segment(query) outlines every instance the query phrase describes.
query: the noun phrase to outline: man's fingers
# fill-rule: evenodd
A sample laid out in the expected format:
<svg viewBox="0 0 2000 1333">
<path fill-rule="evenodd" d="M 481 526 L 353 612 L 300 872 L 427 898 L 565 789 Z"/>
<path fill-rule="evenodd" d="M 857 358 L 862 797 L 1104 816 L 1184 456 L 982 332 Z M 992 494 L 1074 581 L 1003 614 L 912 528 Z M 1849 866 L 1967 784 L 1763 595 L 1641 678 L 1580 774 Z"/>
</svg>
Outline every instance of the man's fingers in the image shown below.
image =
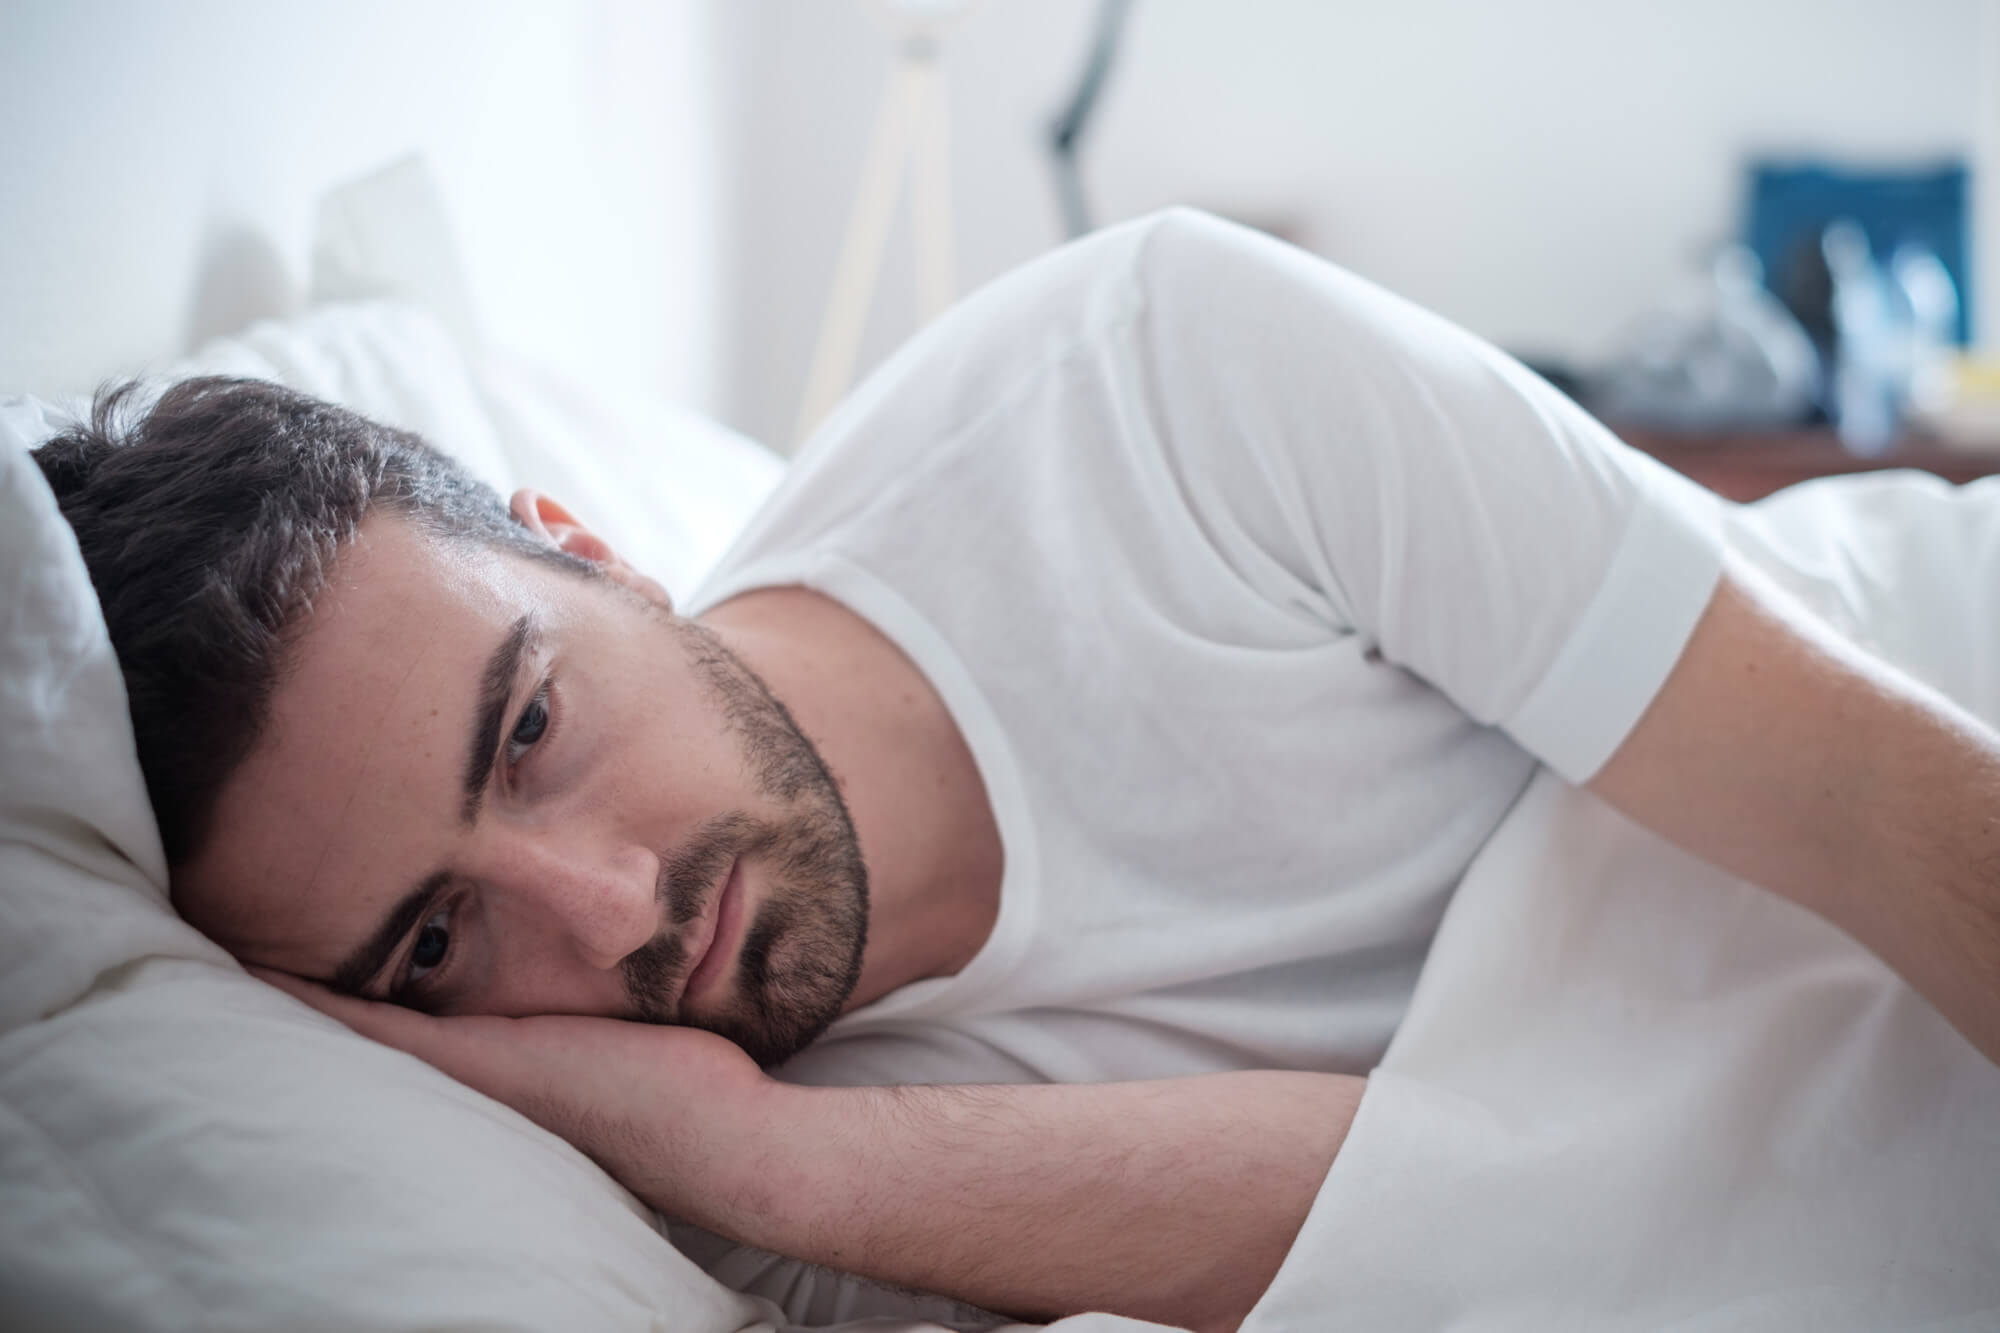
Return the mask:
<svg viewBox="0 0 2000 1333">
<path fill-rule="evenodd" d="M 418 1056 L 459 1076 L 449 1058 L 450 1036 L 438 1019 L 403 1007 L 340 994 L 320 984 L 285 973 L 250 966 L 251 974 L 334 1018 L 360 1034 Z"/>
<path fill-rule="evenodd" d="M 339 994 L 320 984 L 280 972 L 251 967 L 252 974 L 334 1018 L 361 1035 L 416 1056 L 455 1079 L 509 1105 L 559 1133 L 574 1139 L 573 1122 L 590 1106 L 571 1094 L 586 1087 L 584 1056 L 591 1043 L 579 1048 L 551 1024 L 577 1025 L 584 1035 L 599 1035 L 598 1049 L 605 1038 L 631 1040 L 626 1031 L 634 1026 L 602 1019 L 516 1020 L 491 1016 L 434 1017 L 397 1005 Z M 600 1097 L 612 1090 L 599 1088 Z"/>
<path fill-rule="evenodd" d="M 768 1123 L 772 1083 L 741 1048 L 714 1033 L 586 1016 L 432 1016 L 389 1004 L 347 996 L 289 974 L 252 967 L 252 974 L 366 1036 L 409 1053 L 570 1141 L 656 1207 L 688 1216 L 708 1216 L 717 1194 L 733 1199 L 750 1191 L 737 1169 L 752 1167 L 736 1145 Z"/>
<path fill-rule="evenodd" d="M 282 990 L 324 1012 L 340 1017 L 342 1008 L 365 1003 L 336 993 L 323 985 L 284 972 L 247 964 L 246 969 L 252 976 Z"/>
<path fill-rule="evenodd" d="M 368 1011 L 375 1006 L 372 1002 L 339 994 L 321 984 L 283 972 L 249 965 L 246 970 L 259 979 L 286 992 L 296 998 L 352 1026 L 368 1023 Z"/>
</svg>

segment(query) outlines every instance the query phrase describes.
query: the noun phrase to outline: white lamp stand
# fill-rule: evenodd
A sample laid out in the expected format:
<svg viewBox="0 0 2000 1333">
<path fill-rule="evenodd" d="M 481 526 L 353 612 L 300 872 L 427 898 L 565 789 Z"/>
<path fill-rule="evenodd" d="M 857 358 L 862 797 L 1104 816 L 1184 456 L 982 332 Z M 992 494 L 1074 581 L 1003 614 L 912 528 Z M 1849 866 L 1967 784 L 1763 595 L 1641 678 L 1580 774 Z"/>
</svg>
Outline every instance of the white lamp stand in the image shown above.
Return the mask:
<svg viewBox="0 0 2000 1333">
<path fill-rule="evenodd" d="M 942 36 L 972 8 L 962 0 L 878 0 L 869 7 L 881 15 L 898 39 L 899 57 L 883 96 L 850 213 L 795 426 L 795 439 L 802 442 L 835 406 L 850 385 L 906 165 L 911 179 L 911 215 L 919 319 L 926 323 L 954 300 L 955 277 L 946 83 L 940 60 Z"/>
</svg>

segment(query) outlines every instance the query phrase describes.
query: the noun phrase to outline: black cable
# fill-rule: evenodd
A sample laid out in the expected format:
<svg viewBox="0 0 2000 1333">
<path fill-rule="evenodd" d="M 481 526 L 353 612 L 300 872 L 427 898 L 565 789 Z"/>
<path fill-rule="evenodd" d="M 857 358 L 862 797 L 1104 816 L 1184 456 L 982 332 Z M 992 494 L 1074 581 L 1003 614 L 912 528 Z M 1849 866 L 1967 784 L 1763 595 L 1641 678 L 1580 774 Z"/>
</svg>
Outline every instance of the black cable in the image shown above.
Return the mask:
<svg viewBox="0 0 2000 1333">
<path fill-rule="evenodd" d="M 1084 131 L 1092 115 L 1112 65 L 1132 0 L 1100 0 L 1095 32 L 1074 93 L 1050 127 L 1049 144 L 1059 206 L 1069 237 L 1080 237 L 1094 228 L 1076 153 Z"/>
</svg>

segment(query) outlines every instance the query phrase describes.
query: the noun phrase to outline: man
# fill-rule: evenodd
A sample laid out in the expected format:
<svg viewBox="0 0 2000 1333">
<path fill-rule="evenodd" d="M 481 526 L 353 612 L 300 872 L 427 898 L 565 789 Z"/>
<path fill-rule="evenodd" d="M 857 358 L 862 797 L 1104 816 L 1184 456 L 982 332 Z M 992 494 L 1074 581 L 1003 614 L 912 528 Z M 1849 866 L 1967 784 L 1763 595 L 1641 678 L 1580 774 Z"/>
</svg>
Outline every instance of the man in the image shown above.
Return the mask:
<svg viewBox="0 0 2000 1333">
<path fill-rule="evenodd" d="M 2000 1059 L 2000 739 L 1945 701 L 1836 641 L 1723 551 L 1712 499 L 1620 447 L 1571 405 L 1491 349 L 1342 273 L 1210 219 L 1170 213 L 1075 245 L 977 296 L 897 358 L 832 420 L 684 617 L 552 498 L 521 492 L 506 512 L 417 442 L 275 389 L 211 381 L 180 386 L 121 440 L 115 403 L 40 454 L 104 600 L 183 913 L 267 977 L 563 1132 L 656 1206 L 747 1242 L 1026 1315 L 1102 1307 L 1198 1327 L 1233 1327 L 1276 1273 L 1394 1029 L 1453 884 L 1543 763 L 1669 838 L 1831 919 L 1884 957 L 1990 1057 Z M 809 1088 L 767 1080 L 758 1064 L 806 1082 L 1052 1082 L 1035 1088 Z"/>
</svg>

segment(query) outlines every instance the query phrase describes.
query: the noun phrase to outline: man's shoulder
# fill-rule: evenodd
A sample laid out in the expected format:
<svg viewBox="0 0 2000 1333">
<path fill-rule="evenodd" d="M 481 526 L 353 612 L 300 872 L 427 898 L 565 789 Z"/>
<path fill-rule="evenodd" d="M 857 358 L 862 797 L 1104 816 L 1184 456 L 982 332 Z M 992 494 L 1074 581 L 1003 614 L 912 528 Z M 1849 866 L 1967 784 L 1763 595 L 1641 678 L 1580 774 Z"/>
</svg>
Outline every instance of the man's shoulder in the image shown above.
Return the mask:
<svg viewBox="0 0 2000 1333">
<path fill-rule="evenodd" d="M 980 287 L 908 341 L 844 401 L 807 443 L 800 460 L 881 444 L 887 425 L 921 421 L 931 432 L 924 444 L 978 422 L 1078 347 L 1098 344 L 1142 315 L 1160 286 L 1277 243 L 1248 229 L 1191 208 L 1173 207 L 1104 229 L 1035 257 Z"/>
<path fill-rule="evenodd" d="M 761 582 L 808 581 L 814 561 L 841 555 L 898 584 L 955 583 L 969 565 L 1017 565 L 1031 545 L 1085 521 L 1093 531 L 1134 512 L 1124 498 L 1145 489 L 1144 478 L 1189 464 L 1161 457 L 1160 450 L 1202 449 L 1226 436 L 1207 431 L 1179 441 L 1156 417 L 1159 366 L 1198 367 L 1233 350 L 1246 318 L 1230 305 L 1231 276 L 1284 262 L 1290 252 L 1273 239 L 1192 209 L 1171 208 L 1102 230 L 1031 261 L 973 293 L 910 341 L 842 403 L 794 459 L 783 481 L 695 599 L 696 608 Z M 1189 325 L 1209 318 L 1225 326 L 1208 335 Z M 1101 530 L 1086 543 L 1094 549 L 1117 534 Z M 1204 392 L 1183 382 L 1177 393 Z"/>
<path fill-rule="evenodd" d="M 725 568 L 766 559 L 774 550 L 818 546 L 903 504 L 950 508 L 954 494 L 983 490 L 987 504 L 998 502 L 988 471 L 1031 466 L 1031 454 L 1076 443 L 1031 430 L 1010 436 L 1012 422 L 1035 415 L 1038 397 L 1075 359 L 1103 360 L 1108 343 L 1144 309 L 1144 260 L 1153 237 L 1195 215 L 1175 209 L 1104 230 L 1030 261 L 972 293 L 909 341 L 853 391 L 813 434 L 788 466 L 785 477 L 723 563 Z"/>
</svg>

